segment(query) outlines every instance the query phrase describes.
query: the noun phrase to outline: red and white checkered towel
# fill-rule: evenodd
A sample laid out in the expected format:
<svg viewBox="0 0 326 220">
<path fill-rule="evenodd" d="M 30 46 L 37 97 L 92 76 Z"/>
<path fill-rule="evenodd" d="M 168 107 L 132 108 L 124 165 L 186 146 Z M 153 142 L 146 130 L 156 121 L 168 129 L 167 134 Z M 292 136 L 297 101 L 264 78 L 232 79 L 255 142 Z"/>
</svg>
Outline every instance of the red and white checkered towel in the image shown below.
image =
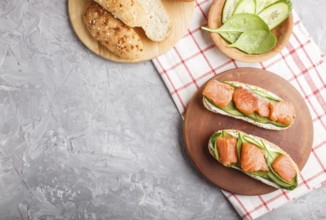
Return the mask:
<svg viewBox="0 0 326 220">
<path fill-rule="evenodd" d="M 313 148 L 308 161 L 302 172 L 299 185 L 294 191 L 279 190 L 272 193 L 260 196 L 242 196 L 223 191 L 225 195 L 233 205 L 243 219 L 254 219 L 312 190 L 317 188 L 326 183 L 326 100 L 326 66 L 323 60 L 323 56 L 320 50 L 309 36 L 296 13 L 294 11 L 294 24 L 293 33 L 288 44 L 279 54 L 267 61 L 253 64 L 240 62 L 232 60 L 224 56 L 216 47 L 207 32 L 201 31 L 200 26 L 207 26 L 207 14 L 212 1 L 210 0 L 197 0 L 195 12 L 192 25 L 188 30 L 188 32 L 178 44 L 165 54 L 153 60 L 153 62 L 161 75 L 182 116 L 183 115 L 187 105 L 192 96 L 199 87 L 212 77 L 226 70 L 241 67 L 253 67 L 265 69 L 278 74 L 290 82 L 301 94 L 305 99 L 309 107 L 313 121 L 314 131 L 314 137 Z"/>
</svg>

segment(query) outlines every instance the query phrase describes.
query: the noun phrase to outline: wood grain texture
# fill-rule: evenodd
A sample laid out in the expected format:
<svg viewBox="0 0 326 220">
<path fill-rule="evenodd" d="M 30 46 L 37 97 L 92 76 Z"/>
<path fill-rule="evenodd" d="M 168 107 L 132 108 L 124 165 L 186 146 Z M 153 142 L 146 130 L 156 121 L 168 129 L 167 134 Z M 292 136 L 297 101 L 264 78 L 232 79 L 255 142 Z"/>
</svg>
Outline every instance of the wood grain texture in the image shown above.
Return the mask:
<svg viewBox="0 0 326 220">
<path fill-rule="evenodd" d="M 95 40 L 88 32 L 83 23 L 82 18 L 82 14 L 85 4 L 90 0 L 68 0 L 68 11 L 71 23 L 74 30 L 79 38 L 84 44 L 87 47 L 92 51 L 102 57 L 109 60 L 117 62 L 129 62 L 127 63 L 146 61 L 154 58 L 164 53 L 174 46 L 186 33 L 189 26 L 192 20 L 193 15 L 195 7 L 195 2 L 184 2 L 168 0 L 162 0 L 165 7 L 170 16 L 172 23 L 172 27 L 171 32 L 168 38 L 161 42 L 154 42 L 148 39 L 141 28 L 135 28 L 136 32 L 140 35 L 144 48 L 144 53 L 138 58 L 133 60 L 129 60 L 123 59 L 113 54 L 109 51 L 102 45 Z"/>
<path fill-rule="evenodd" d="M 286 151 L 293 159 L 297 164 L 300 170 L 303 168 L 310 154 L 313 140 L 313 126 L 309 110 L 304 100 L 294 87 L 282 78 L 270 72 L 259 69 L 251 68 L 240 68 L 224 72 L 213 78 L 226 81 L 237 81 L 258 86 L 266 89 L 293 103 L 296 110 L 297 116 L 292 127 L 283 131 L 278 131 L 266 130 L 241 120 L 239 120 L 208 111 L 202 104 L 202 92 L 205 84 L 195 93 L 188 106 L 186 111 L 184 125 L 184 138 L 186 149 L 195 166 L 201 174 L 214 184 L 223 189 L 237 194 L 248 195 L 259 195 L 269 193 L 276 189 L 264 184 L 236 170 L 222 166 L 210 155 L 207 147 L 210 136 L 218 130 L 225 129 L 235 129 L 240 130 L 246 133 L 261 137 L 277 145 Z"/>
<path fill-rule="evenodd" d="M 226 47 L 230 44 L 224 40 L 218 33 L 211 33 L 211 37 L 216 45 L 222 53 L 231 58 L 239 61 L 248 62 L 260 62 L 268 59 L 272 57 L 278 53 L 284 48 L 288 41 L 292 33 L 293 25 L 293 17 L 291 14 L 284 22 L 272 30 L 276 37 L 277 37 L 277 41 L 276 45 L 273 49 L 266 53 L 258 55 L 253 55 L 247 54 L 235 48 Z M 212 29 L 216 29 L 222 25 L 222 15 L 224 4 L 226 0 L 214 0 L 214 1 L 209 11 L 208 20 L 208 27 Z"/>
</svg>

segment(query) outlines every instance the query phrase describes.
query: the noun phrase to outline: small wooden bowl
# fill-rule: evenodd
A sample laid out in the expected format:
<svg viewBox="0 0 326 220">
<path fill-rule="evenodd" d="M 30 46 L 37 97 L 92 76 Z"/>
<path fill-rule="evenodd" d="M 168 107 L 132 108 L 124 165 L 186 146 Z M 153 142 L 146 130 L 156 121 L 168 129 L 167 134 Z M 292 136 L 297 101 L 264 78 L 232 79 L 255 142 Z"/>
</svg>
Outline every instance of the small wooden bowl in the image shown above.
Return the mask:
<svg viewBox="0 0 326 220">
<path fill-rule="evenodd" d="M 268 59 L 272 57 L 281 51 L 287 43 L 292 33 L 293 25 L 293 18 L 292 13 L 284 22 L 275 28 L 271 31 L 274 33 L 277 38 L 277 43 L 273 49 L 263 54 L 257 55 L 253 55 L 247 54 L 235 48 L 230 48 L 226 46 L 230 44 L 224 40 L 218 33 L 211 33 L 211 37 L 218 48 L 227 56 L 235 60 L 246 62 L 260 62 Z M 214 0 L 209 11 L 208 20 L 208 27 L 212 29 L 216 29 L 222 25 L 222 14 L 224 5 L 226 0 Z"/>
</svg>

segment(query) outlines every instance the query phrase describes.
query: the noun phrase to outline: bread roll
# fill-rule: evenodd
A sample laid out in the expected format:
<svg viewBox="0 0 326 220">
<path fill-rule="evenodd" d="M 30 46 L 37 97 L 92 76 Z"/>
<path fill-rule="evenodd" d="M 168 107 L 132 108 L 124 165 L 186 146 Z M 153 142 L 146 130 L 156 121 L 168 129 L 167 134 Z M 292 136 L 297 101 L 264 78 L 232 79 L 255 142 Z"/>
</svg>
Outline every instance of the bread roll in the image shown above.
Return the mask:
<svg viewBox="0 0 326 220">
<path fill-rule="evenodd" d="M 113 53 L 122 58 L 131 60 L 137 58 L 142 54 L 143 50 L 143 46 L 140 38 L 134 30 L 121 22 L 121 21 L 114 17 L 107 11 L 96 2 L 91 1 L 90 3 L 86 5 L 83 15 L 83 19 L 86 26 L 91 35 L 98 41 L 106 47 Z"/>
<path fill-rule="evenodd" d="M 98 3 L 108 11 L 115 17 L 120 19 L 123 23 L 131 27 L 138 27 L 142 26 L 147 23 L 146 22 L 146 17 L 145 12 L 143 7 L 138 0 L 94 0 Z"/>
<path fill-rule="evenodd" d="M 147 18 L 147 22 L 142 27 L 144 30 L 147 37 L 153 41 L 159 42 L 162 41 L 168 37 L 171 29 L 171 22 L 168 14 L 161 1 L 162 0 L 139 0 L 142 5 L 143 5 Z"/>
</svg>

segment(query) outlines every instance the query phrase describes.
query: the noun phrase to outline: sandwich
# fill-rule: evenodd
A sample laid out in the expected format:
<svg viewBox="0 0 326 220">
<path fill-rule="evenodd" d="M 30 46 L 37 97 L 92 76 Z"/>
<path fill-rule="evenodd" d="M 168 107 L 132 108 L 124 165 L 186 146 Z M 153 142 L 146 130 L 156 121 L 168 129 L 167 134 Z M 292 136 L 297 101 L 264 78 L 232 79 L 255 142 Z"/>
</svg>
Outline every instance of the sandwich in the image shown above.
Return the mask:
<svg viewBox="0 0 326 220">
<path fill-rule="evenodd" d="M 216 113 L 245 121 L 266 129 L 275 130 L 282 130 L 290 128 L 293 124 L 296 116 L 294 106 L 291 102 L 285 101 L 280 97 L 271 92 L 259 87 L 239 82 L 229 81 L 220 81 L 212 78 L 206 85 L 202 93 L 203 95 L 203 103 L 206 109 Z"/>
<path fill-rule="evenodd" d="M 289 154 L 276 145 L 262 138 L 255 136 L 236 130 L 219 130 L 210 137 L 208 145 L 208 149 L 210 153 L 218 162 L 224 166 L 238 170 L 251 177 L 273 187 L 281 189 L 293 190 L 297 187 L 298 183 L 299 170 L 298 167 Z"/>
</svg>

